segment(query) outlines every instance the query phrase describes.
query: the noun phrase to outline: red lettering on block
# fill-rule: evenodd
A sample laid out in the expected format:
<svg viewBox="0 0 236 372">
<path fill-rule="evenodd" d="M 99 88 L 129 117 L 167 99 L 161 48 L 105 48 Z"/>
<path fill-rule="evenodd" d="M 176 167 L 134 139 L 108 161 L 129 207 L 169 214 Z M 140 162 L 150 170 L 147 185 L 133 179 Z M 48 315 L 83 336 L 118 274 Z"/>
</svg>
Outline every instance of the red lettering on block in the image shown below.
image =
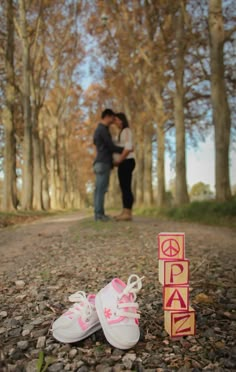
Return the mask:
<svg viewBox="0 0 236 372">
<path fill-rule="evenodd" d="M 184 252 L 185 248 L 184 241 L 184 233 L 160 233 L 158 236 L 158 256 L 159 260 L 180 260 L 184 259 Z"/>
<path fill-rule="evenodd" d="M 170 282 L 172 284 L 174 284 L 174 277 L 179 275 L 183 272 L 184 268 L 185 267 L 181 264 L 171 264 Z M 180 270 L 176 273 L 174 270 L 174 267 L 180 268 L 178 269 Z"/>
<path fill-rule="evenodd" d="M 171 285 L 175 286 L 182 285 L 187 285 L 189 282 L 189 260 L 183 260 L 181 261 L 164 261 L 164 285 Z"/>
<path fill-rule="evenodd" d="M 190 318 L 190 314 L 187 314 L 176 317 L 178 316 L 173 316 L 174 324 L 179 323 L 180 321 L 180 323 L 176 329 L 176 335 L 188 332 L 191 330 L 191 326 L 187 327 L 188 328 L 183 328 L 184 324 L 185 326 L 187 325 L 186 323 L 189 319 Z"/>
<path fill-rule="evenodd" d="M 164 302 L 163 306 L 164 310 L 176 311 L 180 311 L 188 310 L 189 304 L 189 286 L 181 286 L 177 287 L 171 286 L 164 286 L 163 291 L 163 298 Z"/>
<path fill-rule="evenodd" d="M 179 337 L 191 335 L 195 335 L 196 331 L 195 311 L 191 306 L 188 311 L 184 312 L 177 312 L 165 311 L 164 318 L 165 329 L 169 335 L 173 338 L 177 338 Z"/>
</svg>

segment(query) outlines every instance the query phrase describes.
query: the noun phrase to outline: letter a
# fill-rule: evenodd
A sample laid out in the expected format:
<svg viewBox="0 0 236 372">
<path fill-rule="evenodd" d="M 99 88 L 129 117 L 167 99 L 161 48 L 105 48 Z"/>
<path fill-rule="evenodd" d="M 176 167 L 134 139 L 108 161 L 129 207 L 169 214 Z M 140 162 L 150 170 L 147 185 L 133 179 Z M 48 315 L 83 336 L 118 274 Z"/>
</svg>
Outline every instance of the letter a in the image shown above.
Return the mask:
<svg viewBox="0 0 236 372">
<path fill-rule="evenodd" d="M 165 286 L 164 289 L 164 310 L 176 311 L 181 310 L 181 311 L 186 310 L 188 310 L 189 302 L 189 287 L 187 286 L 171 287 Z"/>
</svg>

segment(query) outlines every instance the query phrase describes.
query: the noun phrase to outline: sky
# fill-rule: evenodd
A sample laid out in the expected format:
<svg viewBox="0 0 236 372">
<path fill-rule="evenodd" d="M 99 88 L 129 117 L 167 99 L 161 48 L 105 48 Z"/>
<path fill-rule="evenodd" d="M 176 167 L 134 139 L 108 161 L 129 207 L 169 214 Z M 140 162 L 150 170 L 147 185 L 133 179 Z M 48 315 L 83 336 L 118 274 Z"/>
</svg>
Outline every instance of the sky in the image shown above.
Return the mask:
<svg viewBox="0 0 236 372">
<path fill-rule="evenodd" d="M 214 141 L 213 134 L 210 134 L 203 143 L 199 143 L 198 148 L 193 148 L 187 149 L 186 154 L 186 163 L 187 183 L 190 188 L 196 183 L 200 181 L 210 185 L 212 191 L 215 192 L 215 160 Z M 230 155 L 230 178 L 231 186 L 236 185 L 236 151 L 235 147 L 231 148 Z M 175 176 L 173 168 L 173 162 L 167 154 L 166 159 L 166 182 L 168 186 L 170 180 L 174 178 Z"/>
</svg>

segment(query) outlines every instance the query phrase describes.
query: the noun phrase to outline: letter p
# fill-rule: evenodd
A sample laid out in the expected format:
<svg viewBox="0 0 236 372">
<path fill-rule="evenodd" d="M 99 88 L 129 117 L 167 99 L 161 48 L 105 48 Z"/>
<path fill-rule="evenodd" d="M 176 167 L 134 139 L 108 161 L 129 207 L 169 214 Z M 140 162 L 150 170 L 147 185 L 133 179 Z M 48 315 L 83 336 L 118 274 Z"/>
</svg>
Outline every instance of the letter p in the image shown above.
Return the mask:
<svg viewBox="0 0 236 372">
<path fill-rule="evenodd" d="M 166 261 L 165 264 L 165 271 L 164 269 L 165 275 L 165 280 L 164 284 L 167 285 L 187 285 L 189 282 L 189 261 L 187 260 L 182 260 L 180 261 Z"/>
</svg>

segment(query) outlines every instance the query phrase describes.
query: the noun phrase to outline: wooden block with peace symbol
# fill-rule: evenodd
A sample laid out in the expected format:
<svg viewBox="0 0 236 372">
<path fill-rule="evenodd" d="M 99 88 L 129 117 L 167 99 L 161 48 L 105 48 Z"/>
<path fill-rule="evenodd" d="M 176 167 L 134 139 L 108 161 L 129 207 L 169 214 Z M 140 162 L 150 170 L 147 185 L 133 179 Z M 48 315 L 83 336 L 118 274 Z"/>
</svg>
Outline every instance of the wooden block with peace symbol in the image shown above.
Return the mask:
<svg viewBox="0 0 236 372">
<path fill-rule="evenodd" d="M 195 335 L 196 331 L 196 329 L 195 310 L 190 306 L 188 310 L 183 312 L 173 311 L 165 311 L 164 314 L 164 324 L 166 332 L 173 338 L 176 338 L 184 336 Z"/>
<path fill-rule="evenodd" d="M 169 285 L 173 286 L 188 285 L 189 283 L 189 260 L 185 259 L 186 260 L 159 260 L 159 282 L 164 286 Z"/>
<path fill-rule="evenodd" d="M 183 233 L 160 233 L 158 236 L 158 259 L 161 260 L 184 260 L 185 254 L 185 234 Z"/>
</svg>

